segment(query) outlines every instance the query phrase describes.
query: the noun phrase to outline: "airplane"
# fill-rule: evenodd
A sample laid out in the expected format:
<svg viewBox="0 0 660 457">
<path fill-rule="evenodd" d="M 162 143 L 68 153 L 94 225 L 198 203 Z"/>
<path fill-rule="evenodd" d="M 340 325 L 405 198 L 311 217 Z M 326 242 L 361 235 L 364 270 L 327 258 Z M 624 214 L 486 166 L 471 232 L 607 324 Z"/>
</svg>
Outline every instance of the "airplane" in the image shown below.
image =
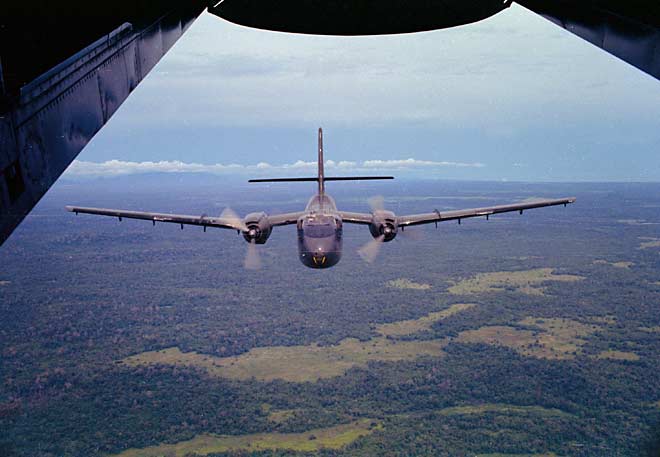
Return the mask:
<svg viewBox="0 0 660 457">
<path fill-rule="evenodd" d="M 5 0 L 0 3 L 0 246 L 92 138 L 107 122 L 158 62 L 204 11 L 228 21 L 248 27 L 294 33 L 330 35 L 375 35 L 409 33 L 449 28 L 477 22 L 500 13 L 511 6 L 513 0 L 450 0 L 439 2 L 419 0 L 349 0 L 341 2 L 321 0 L 221 0 L 114 0 L 108 4 L 84 0 L 66 0 L 55 2 L 27 2 L 20 0 Z M 552 0 L 515 0 L 517 4 L 636 67 L 660 80 L 660 2 L 649 0 L 631 2 Z"/>
<path fill-rule="evenodd" d="M 0 246 L 92 138 L 108 121 L 155 65 L 204 11 L 228 21 L 248 27 L 294 33 L 333 35 L 374 35 L 408 33 L 449 28 L 477 22 L 510 8 L 513 0 L 490 0 L 429 2 L 422 0 L 350 0 L 343 2 L 315 0 L 283 0 L 272 2 L 257 0 L 226 0 L 209 2 L 205 0 L 114 0 L 110 4 L 76 0 L 53 2 L 32 2 L 5 0 L 0 5 Z M 515 0 L 518 4 L 660 80 L 660 3 L 656 1 L 616 2 L 601 0 L 582 2 L 563 0 Z"/>
<path fill-rule="evenodd" d="M 335 201 L 325 190 L 325 182 L 336 181 L 393 179 L 393 176 L 336 176 L 326 177 L 324 171 L 323 130 L 318 128 L 318 165 L 317 176 L 310 177 L 253 179 L 248 182 L 318 182 L 318 191 L 309 201 L 304 211 L 271 215 L 262 212 L 252 213 L 241 219 L 228 208 L 218 217 L 184 215 L 74 206 L 65 206 L 69 212 L 117 217 L 121 222 L 123 218 L 150 220 L 155 227 L 157 222 L 177 223 L 183 230 L 184 225 L 202 226 L 205 232 L 208 227 L 236 230 L 250 244 L 244 266 L 250 270 L 261 267 L 255 245 L 266 243 L 274 227 L 296 224 L 299 258 L 303 265 L 316 269 L 330 268 L 338 263 L 342 257 L 343 234 L 343 223 L 367 225 L 373 239 L 358 251 L 365 261 L 373 262 L 383 243 L 393 241 L 399 231 L 411 226 L 434 223 L 456 220 L 460 223 L 462 219 L 474 217 L 488 217 L 494 214 L 517 211 L 521 214 L 527 209 L 568 204 L 575 202 L 575 197 L 537 200 L 496 206 L 448 211 L 435 211 L 428 213 L 399 216 L 380 207 L 375 207 L 371 213 L 346 212 L 338 210 Z"/>
</svg>

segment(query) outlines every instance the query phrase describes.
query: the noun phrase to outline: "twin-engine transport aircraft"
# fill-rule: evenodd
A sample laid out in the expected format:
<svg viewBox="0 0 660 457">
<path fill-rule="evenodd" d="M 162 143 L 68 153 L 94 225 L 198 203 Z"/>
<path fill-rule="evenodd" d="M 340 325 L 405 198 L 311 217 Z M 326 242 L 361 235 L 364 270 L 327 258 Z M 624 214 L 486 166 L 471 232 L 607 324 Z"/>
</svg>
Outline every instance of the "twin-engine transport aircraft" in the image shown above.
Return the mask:
<svg viewBox="0 0 660 457">
<path fill-rule="evenodd" d="M 250 245 L 245 263 L 246 268 L 258 268 L 260 264 L 255 248 L 256 244 L 263 244 L 268 240 L 273 227 L 297 224 L 299 257 L 303 264 L 311 268 L 328 268 L 338 264 L 342 253 L 342 232 L 344 223 L 367 225 L 374 239 L 358 251 L 367 262 L 373 261 L 382 243 L 392 241 L 397 235 L 399 229 L 416 225 L 454 220 L 482 216 L 488 217 L 493 214 L 516 211 L 521 213 L 527 209 L 573 203 L 575 198 L 540 200 L 488 207 L 440 212 L 436 210 L 430 213 L 397 216 L 392 212 L 377 207 L 370 213 L 362 213 L 339 211 L 332 197 L 325 193 L 325 181 L 394 179 L 389 176 L 325 177 L 324 171 L 322 128 L 318 130 L 318 173 L 316 177 L 296 178 L 253 179 L 249 182 L 318 182 L 318 193 L 311 198 L 304 211 L 273 215 L 262 213 L 251 213 L 242 219 L 229 210 L 225 210 L 219 217 L 181 215 L 71 206 L 66 207 L 67 211 L 117 217 L 120 221 L 124 218 L 152 220 L 154 226 L 156 222 L 180 223 L 182 230 L 184 225 L 196 225 L 204 228 L 213 227 L 237 230 Z"/>
</svg>

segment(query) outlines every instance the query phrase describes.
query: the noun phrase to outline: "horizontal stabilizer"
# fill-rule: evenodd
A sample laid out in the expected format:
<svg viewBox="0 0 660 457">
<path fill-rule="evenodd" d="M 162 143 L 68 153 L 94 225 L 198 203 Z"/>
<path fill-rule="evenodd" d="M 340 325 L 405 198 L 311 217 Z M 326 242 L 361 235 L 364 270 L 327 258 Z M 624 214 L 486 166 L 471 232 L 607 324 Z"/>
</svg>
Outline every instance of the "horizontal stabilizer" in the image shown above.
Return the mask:
<svg viewBox="0 0 660 457">
<path fill-rule="evenodd" d="M 392 176 L 342 176 L 340 177 L 324 177 L 324 181 L 339 181 L 374 180 L 394 179 L 395 178 Z M 254 183 L 259 182 L 317 182 L 319 177 L 301 177 L 299 178 L 276 178 L 254 179 L 250 179 L 248 182 Z"/>
</svg>

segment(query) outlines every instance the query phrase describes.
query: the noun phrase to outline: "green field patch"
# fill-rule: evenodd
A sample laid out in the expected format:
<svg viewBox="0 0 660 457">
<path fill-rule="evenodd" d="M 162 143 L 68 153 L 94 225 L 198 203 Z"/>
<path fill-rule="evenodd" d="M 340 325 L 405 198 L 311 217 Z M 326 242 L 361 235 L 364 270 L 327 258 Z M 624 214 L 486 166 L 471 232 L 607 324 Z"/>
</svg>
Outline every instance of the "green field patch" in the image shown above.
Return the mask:
<svg viewBox="0 0 660 457">
<path fill-rule="evenodd" d="M 212 376 L 243 380 L 254 378 L 263 381 L 270 381 L 278 379 L 291 382 L 304 382 L 339 376 L 356 367 L 364 367 L 371 361 L 392 362 L 415 359 L 422 356 L 444 356 L 443 348 L 449 342 L 445 339 L 402 341 L 390 338 L 394 336 L 404 336 L 430 329 L 433 323 L 475 306 L 474 304 L 455 304 L 444 310 L 435 312 L 416 320 L 402 321 L 379 325 L 376 330 L 382 335 L 363 342 L 354 338 L 347 338 L 332 346 L 312 345 L 259 347 L 237 356 L 219 357 L 192 352 L 183 352 L 177 347 L 140 353 L 123 359 L 118 363 L 134 367 L 154 365 L 170 365 L 192 367 L 203 369 Z"/>
<path fill-rule="evenodd" d="M 619 360 L 624 361 L 636 361 L 640 359 L 639 355 L 633 352 L 620 351 L 614 350 L 601 351 L 598 355 L 594 356 L 599 359 Z"/>
<path fill-rule="evenodd" d="M 520 325 L 537 328 L 539 330 L 529 330 L 506 326 L 486 326 L 478 329 L 461 332 L 456 341 L 464 343 L 480 343 L 508 347 L 523 355 L 547 359 L 572 359 L 580 352 L 582 347 L 586 342 L 583 338 L 601 329 L 600 325 L 592 324 L 584 324 L 573 320 L 561 318 L 539 318 L 529 317 L 519 322 Z"/>
<path fill-rule="evenodd" d="M 477 454 L 476 457 L 560 457 L 554 453 L 532 454 L 516 454 L 494 453 L 489 453 L 487 454 Z"/>
<path fill-rule="evenodd" d="M 628 261 L 611 262 L 604 260 L 600 259 L 598 260 L 594 260 L 592 263 L 595 265 L 607 265 L 612 266 L 617 268 L 630 269 L 634 264 L 634 262 Z"/>
<path fill-rule="evenodd" d="M 660 247 L 660 238 L 650 237 L 639 237 L 640 240 L 645 240 L 640 243 L 638 249 L 646 249 L 656 248 Z"/>
<path fill-rule="evenodd" d="M 445 408 L 438 411 L 439 414 L 447 416 L 495 413 L 509 415 L 531 414 L 544 417 L 571 417 L 572 415 L 561 410 L 557 409 L 544 408 L 539 406 L 522 406 L 506 404 L 488 403 L 487 404 L 469 405 L 460 406 Z"/>
<path fill-rule="evenodd" d="M 222 358 L 190 352 L 184 353 L 175 347 L 157 351 L 146 352 L 126 358 L 121 362 L 130 366 L 139 366 L 163 364 L 201 368 L 206 370 L 209 375 L 242 380 L 254 378 L 263 381 L 270 381 L 278 379 L 291 382 L 315 381 L 342 375 L 354 367 L 366 366 L 370 361 L 394 361 L 411 360 L 421 356 L 440 356 L 444 354 L 442 350 L 446 342 L 437 340 L 433 341 L 398 341 L 380 337 L 365 341 L 352 338 L 344 339 L 336 346 L 320 346 L 315 344 L 306 346 L 283 346 L 255 348 L 246 353 L 236 356 Z"/>
<path fill-rule="evenodd" d="M 616 324 L 617 320 L 614 316 L 593 316 L 588 318 L 589 321 L 598 324 L 608 325 L 612 325 Z"/>
<path fill-rule="evenodd" d="M 272 450 L 287 450 L 305 452 L 312 452 L 324 449 L 339 449 L 350 444 L 359 438 L 370 434 L 377 430 L 382 429 L 382 424 L 371 419 L 361 419 L 350 423 L 326 428 L 313 429 L 302 433 L 263 433 L 237 436 L 204 434 L 199 435 L 192 439 L 174 444 L 166 444 L 140 449 L 129 449 L 119 454 L 115 454 L 116 457 L 183 457 L 188 454 L 206 455 L 214 453 L 247 451 L 252 452 Z"/>
<path fill-rule="evenodd" d="M 418 319 L 393 322 L 393 323 L 382 324 L 377 327 L 377 332 L 384 336 L 405 336 L 414 334 L 431 328 L 434 323 L 447 318 L 459 312 L 472 308 L 476 304 L 461 304 L 453 304 L 448 309 L 431 313 Z"/>
<path fill-rule="evenodd" d="M 399 278 L 399 279 L 387 281 L 386 284 L 388 287 L 400 289 L 421 290 L 427 290 L 431 289 L 431 285 L 424 283 L 417 283 L 409 279 L 405 278 Z"/>
<path fill-rule="evenodd" d="M 654 326 L 650 327 L 640 327 L 640 330 L 650 333 L 660 333 L 660 326 Z"/>
<path fill-rule="evenodd" d="M 295 409 L 285 409 L 283 410 L 272 410 L 268 412 L 267 419 L 271 422 L 278 424 L 285 423 L 290 419 L 294 417 L 299 410 Z"/>
<path fill-rule="evenodd" d="M 481 273 L 472 278 L 456 282 L 452 286 L 448 288 L 448 293 L 459 295 L 466 295 L 499 292 L 509 290 L 530 295 L 545 295 L 545 289 L 542 284 L 549 281 L 572 282 L 583 280 L 583 276 L 554 274 L 554 268 L 541 268 L 532 270 L 516 271 L 504 271 L 488 273 Z"/>
</svg>

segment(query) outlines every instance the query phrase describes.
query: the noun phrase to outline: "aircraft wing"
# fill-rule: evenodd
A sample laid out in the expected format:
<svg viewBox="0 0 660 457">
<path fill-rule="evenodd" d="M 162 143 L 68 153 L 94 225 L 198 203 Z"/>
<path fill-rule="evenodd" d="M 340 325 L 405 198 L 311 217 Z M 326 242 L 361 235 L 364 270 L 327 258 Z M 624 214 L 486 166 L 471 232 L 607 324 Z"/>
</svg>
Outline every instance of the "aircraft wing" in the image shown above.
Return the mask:
<svg viewBox="0 0 660 457">
<path fill-rule="evenodd" d="M 269 223 L 273 226 L 280 226 L 287 225 L 296 224 L 298 220 L 304 213 L 302 212 L 294 212 L 292 213 L 287 213 L 271 215 L 268 215 L 268 219 Z"/>
<path fill-rule="evenodd" d="M 369 213 L 364 213 L 350 212 L 340 211 L 339 213 L 343 221 L 343 222 L 350 223 L 354 224 L 367 225 L 371 223 L 373 218 L 373 215 Z"/>
<path fill-rule="evenodd" d="M 103 4 L 74 0 L 35 3 L 18 0 L 2 0 L 0 4 L 0 245 L 5 240 L 92 138 L 104 125 L 162 57 L 183 34 L 206 6 L 205 0 L 118 0 Z"/>
<path fill-rule="evenodd" d="M 569 198 L 537 200 L 533 201 L 487 207 L 447 211 L 441 212 L 437 210 L 431 213 L 408 215 L 396 217 L 398 226 L 403 227 L 452 220 L 460 220 L 465 218 L 478 217 L 488 217 L 493 214 L 518 211 L 522 214 L 524 210 L 543 207 L 561 205 L 565 206 L 575 201 L 574 197 Z"/>
<path fill-rule="evenodd" d="M 581 38 L 636 67 L 657 79 L 660 79 L 660 2 L 643 0 L 616 1 L 604 0 L 577 1 L 573 0 L 516 0 L 517 3 Z"/>
<path fill-rule="evenodd" d="M 205 227 L 212 227 L 228 229 L 241 230 L 246 226 L 240 218 L 209 217 L 204 215 L 198 216 L 132 211 L 113 209 L 84 207 L 70 206 L 66 206 L 66 210 L 77 214 L 81 213 L 115 217 L 121 221 L 123 218 L 132 219 L 151 220 L 155 226 L 155 222 L 163 222 L 180 224 L 183 229 L 183 225 L 192 225 Z"/>
<path fill-rule="evenodd" d="M 575 202 L 574 196 L 569 198 L 536 200 L 504 205 L 459 210 L 445 211 L 441 212 L 437 210 L 431 213 L 426 213 L 400 216 L 396 217 L 397 225 L 403 227 L 432 223 L 442 222 L 450 220 L 458 220 L 473 217 L 488 217 L 493 214 L 518 211 L 521 212 L 529 209 L 550 206 L 565 205 Z M 363 225 L 368 225 L 372 223 L 374 214 L 368 213 L 347 212 L 341 211 L 339 213 L 343 221 L 347 223 Z"/>
</svg>

